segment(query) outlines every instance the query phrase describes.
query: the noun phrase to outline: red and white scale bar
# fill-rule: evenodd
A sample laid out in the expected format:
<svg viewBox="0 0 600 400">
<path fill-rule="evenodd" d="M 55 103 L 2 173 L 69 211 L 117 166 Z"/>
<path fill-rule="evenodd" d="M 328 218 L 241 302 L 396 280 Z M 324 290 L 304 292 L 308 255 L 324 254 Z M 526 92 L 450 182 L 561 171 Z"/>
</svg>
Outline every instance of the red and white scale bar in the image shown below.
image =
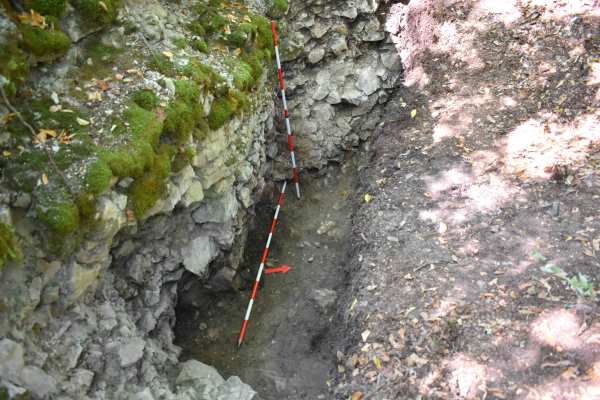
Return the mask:
<svg viewBox="0 0 600 400">
<path fill-rule="evenodd" d="M 271 22 L 273 36 L 277 66 L 277 72 L 284 110 L 283 114 L 285 119 L 285 123 L 286 127 L 288 144 L 293 173 L 293 181 L 295 185 L 297 198 L 300 199 L 299 174 L 296 163 L 294 137 L 291 128 L 285 90 L 286 89 L 278 46 L 278 35 L 275 21 Z"/>
<path fill-rule="evenodd" d="M 240 347 L 244 340 L 253 305 L 256 299 L 259 285 L 267 259 L 269 252 L 270 246 L 277 223 L 279 214 L 284 201 L 284 196 L 287 184 L 288 183 L 284 181 L 278 200 L 275 212 L 266 244 L 263 253 L 256 278 L 253 287 L 251 295 L 239 336 L 238 343 L 238 347 Z"/>
</svg>

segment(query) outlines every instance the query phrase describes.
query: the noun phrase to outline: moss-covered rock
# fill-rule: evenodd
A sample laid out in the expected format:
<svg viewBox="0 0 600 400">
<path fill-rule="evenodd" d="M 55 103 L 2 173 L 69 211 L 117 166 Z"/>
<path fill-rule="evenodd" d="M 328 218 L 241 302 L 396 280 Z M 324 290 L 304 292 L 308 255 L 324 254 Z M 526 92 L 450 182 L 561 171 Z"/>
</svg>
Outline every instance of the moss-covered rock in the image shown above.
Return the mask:
<svg viewBox="0 0 600 400">
<path fill-rule="evenodd" d="M 176 69 L 174 64 L 169 58 L 162 54 L 154 54 L 151 59 L 149 63 L 149 67 L 157 71 L 166 76 L 170 77 L 174 77 L 176 74 Z"/>
<path fill-rule="evenodd" d="M 26 3 L 27 7 L 34 10 L 43 15 L 50 15 L 56 17 L 61 17 L 64 13 L 66 6 L 66 0 L 28 0 Z"/>
<path fill-rule="evenodd" d="M 208 54 L 209 49 L 208 48 L 208 44 L 202 39 L 194 39 L 192 42 L 192 47 L 197 50 L 203 53 Z"/>
<path fill-rule="evenodd" d="M 106 146 L 100 150 L 101 157 L 109 166 L 113 174 L 118 177 L 139 177 L 151 166 L 158 144 L 163 125 L 159 118 L 152 112 L 144 109 L 135 104 L 131 104 L 124 114 L 124 118 L 128 125 L 122 125 L 115 130 L 115 144 L 111 146 Z"/>
<path fill-rule="evenodd" d="M 55 29 L 46 30 L 39 27 L 26 24 L 21 24 L 19 27 L 22 37 L 22 46 L 32 54 L 40 61 L 52 61 L 63 56 L 68 50 L 71 44 L 70 40 L 66 34 L 59 30 Z"/>
<path fill-rule="evenodd" d="M 166 194 L 166 180 L 171 173 L 171 160 L 175 151 L 173 147 L 167 145 L 163 145 L 156 156 L 150 169 L 142 176 L 134 181 L 128 190 L 130 206 L 137 218 L 143 218 L 150 209 L 155 205 L 158 200 Z"/>
<path fill-rule="evenodd" d="M 29 63 L 26 54 L 17 46 L 16 41 L 0 45 L 0 66 L 0 75 L 2 75 L 9 80 L 9 94 L 15 94 L 17 87 L 26 81 L 29 71 Z"/>
<path fill-rule="evenodd" d="M 5 266 L 9 262 L 18 261 L 22 260 L 22 256 L 23 257 L 20 245 L 17 239 L 13 228 L 5 223 L 0 222 L 0 269 Z"/>
<path fill-rule="evenodd" d="M 209 127 L 213 130 L 219 129 L 221 127 L 229 120 L 232 118 L 235 113 L 236 109 L 236 105 L 230 97 L 225 97 L 214 100 L 211 111 L 208 117 L 208 121 Z"/>
<path fill-rule="evenodd" d="M 73 0 L 72 3 L 74 7 L 82 16 L 86 21 L 94 25 L 102 26 L 112 23 L 118 15 L 118 11 L 122 4 L 122 0 Z"/>
<path fill-rule="evenodd" d="M 84 183 L 84 188 L 85 192 L 95 195 L 101 194 L 109 188 L 113 175 L 110 167 L 103 159 L 96 159 L 88 163 L 85 174 Z"/>
<path fill-rule="evenodd" d="M 133 102 L 144 109 L 149 111 L 153 110 L 158 106 L 160 102 L 158 97 L 152 90 L 146 89 L 141 89 L 136 91 L 132 94 L 132 98 Z"/>
<path fill-rule="evenodd" d="M 56 234 L 66 235 L 75 231 L 79 225 L 79 209 L 65 188 L 57 182 L 56 184 L 43 185 L 36 187 L 35 197 L 37 201 L 35 210 L 38 219 L 48 227 L 50 231 Z"/>
</svg>

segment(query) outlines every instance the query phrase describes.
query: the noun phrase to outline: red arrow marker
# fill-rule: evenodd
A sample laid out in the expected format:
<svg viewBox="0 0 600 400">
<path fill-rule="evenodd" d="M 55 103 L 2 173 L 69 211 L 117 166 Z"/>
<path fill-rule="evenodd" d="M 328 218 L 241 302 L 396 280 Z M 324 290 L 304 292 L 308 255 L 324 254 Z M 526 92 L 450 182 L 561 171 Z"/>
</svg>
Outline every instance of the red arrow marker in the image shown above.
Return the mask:
<svg viewBox="0 0 600 400">
<path fill-rule="evenodd" d="M 266 268 L 264 273 L 266 274 L 281 273 L 285 273 L 289 272 L 291 268 L 287 265 L 286 266 L 285 264 L 278 267 L 268 267 Z"/>
</svg>

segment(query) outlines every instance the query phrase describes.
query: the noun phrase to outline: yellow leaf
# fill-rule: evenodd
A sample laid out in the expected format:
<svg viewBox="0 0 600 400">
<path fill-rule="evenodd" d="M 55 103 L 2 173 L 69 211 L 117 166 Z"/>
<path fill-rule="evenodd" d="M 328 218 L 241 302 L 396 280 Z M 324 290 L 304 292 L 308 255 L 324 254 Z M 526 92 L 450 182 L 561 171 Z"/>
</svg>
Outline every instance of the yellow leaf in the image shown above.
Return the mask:
<svg viewBox="0 0 600 400">
<path fill-rule="evenodd" d="M 11 156 L 12 153 L 10 151 L 6 150 L 4 150 L 3 153 L 4 156 L 7 157 Z"/>
<path fill-rule="evenodd" d="M 231 31 L 229 25 L 226 25 L 224 28 L 224 32 L 229 35 L 230 33 L 231 35 Z"/>
<path fill-rule="evenodd" d="M 163 51 L 163 55 L 164 55 L 171 60 L 174 56 L 172 52 L 168 51 Z"/>
<path fill-rule="evenodd" d="M 86 126 L 90 124 L 90 122 L 84 119 L 77 117 L 76 120 L 78 124 L 82 126 Z"/>
<path fill-rule="evenodd" d="M 47 26 L 45 19 L 46 18 L 32 9 L 28 15 L 28 13 L 24 13 L 16 17 L 19 21 L 19 22 L 28 24 L 32 26 L 43 28 Z"/>
<path fill-rule="evenodd" d="M 373 196 L 367 193 L 364 195 L 364 199 L 365 203 L 369 203 L 373 200 Z"/>
<path fill-rule="evenodd" d="M 417 114 L 417 110 L 415 109 L 413 109 L 410 114 L 412 119 L 414 119 L 415 118 Z"/>
<path fill-rule="evenodd" d="M 351 397 L 351 400 L 363 400 L 364 398 L 364 396 L 362 392 L 354 392 Z"/>
<path fill-rule="evenodd" d="M 102 9 L 103 8 L 107 13 L 109 11 L 108 7 L 103 1 L 99 1 L 98 3 Z"/>
<path fill-rule="evenodd" d="M 373 361 L 377 369 L 380 370 L 382 369 L 382 363 L 378 356 L 373 356 Z"/>
<path fill-rule="evenodd" d="M 47 185 L 49 181 L 47 175 L 44 173 L 43 172 L 41 179 L 43 184 L 46 185 Z"/>
</svg>

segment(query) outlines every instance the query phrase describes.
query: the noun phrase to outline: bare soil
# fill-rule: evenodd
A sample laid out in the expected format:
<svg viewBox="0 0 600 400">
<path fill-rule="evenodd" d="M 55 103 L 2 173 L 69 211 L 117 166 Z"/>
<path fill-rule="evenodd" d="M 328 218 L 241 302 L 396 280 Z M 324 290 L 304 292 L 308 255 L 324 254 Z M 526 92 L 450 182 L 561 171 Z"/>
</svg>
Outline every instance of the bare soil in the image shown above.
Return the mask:
<svg viewBox="0 0 600 400">
<path fill-rule="evenodd" d="M 335 316 L 338 293 L 345 289 L 348 277 L 345 261 L 349 250 L 351 196 L 356 192 L 356 168 L 352 161 L 342 167 L 330 166 L 318 175 L 303 174 L 301 185 L 303 195 L 301 200 L 296 199 L 293 188 L 289 187 L 272 242 L 268 262 L 269 266 L 290 265 L 291 271 L 286 274 L 263 275 L 263 282 L 253 309 L 246 339 L 241 348 L 237 350 L 237 339 L 249 298 L 249 291 L 198 294 L 204 298 L 204 304 L 196 309 L 178 309 L 177 344 L 183 348 L 183 359 L 193 358 L 214 366 L 225 376 L 236 375 L 255 389 L 262 400 L 300 399 L 313 400 L 330 398 L 328 385 L 336 360 L 330 329 Z M 276 201 L 275 195 L 269 197 L 257 208 L 256 225 L 250 233 L 244 257 L 249 281 L 253 281 L 269 231 Z"/>
<path fill-rule="evenodd" d="M 339 358 L 332 399 L 600 399 L 600 309 L 595 291 L 600 287 L 600 196 L 600 4 L 596 1 L 454 1 L 412 0 L 409 6 L 394 4 L 386 18 L 405 67 L 407 89 L 396 96 L 378 135 L 370 146 L 368 167 L 361 172 L 358 210 L 353 218 L 352 285 L 339 305 L 341 316 Z"/>
</svg>

